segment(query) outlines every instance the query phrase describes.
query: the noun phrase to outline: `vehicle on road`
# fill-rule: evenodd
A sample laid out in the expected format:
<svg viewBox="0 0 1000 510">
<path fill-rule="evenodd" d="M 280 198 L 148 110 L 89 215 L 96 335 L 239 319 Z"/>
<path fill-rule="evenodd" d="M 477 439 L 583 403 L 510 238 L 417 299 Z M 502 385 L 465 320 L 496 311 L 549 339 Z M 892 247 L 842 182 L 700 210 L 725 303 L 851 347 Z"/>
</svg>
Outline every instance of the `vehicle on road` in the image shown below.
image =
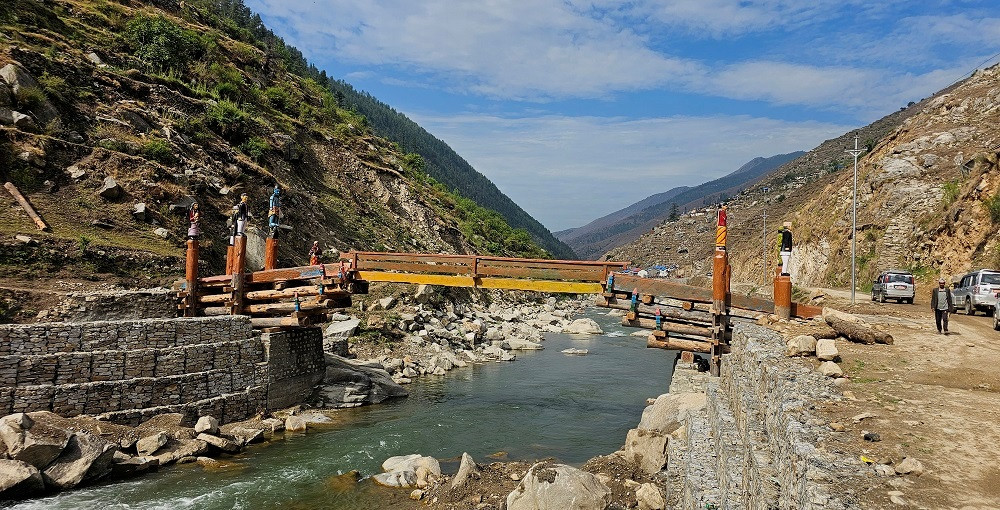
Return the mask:
<svg viewBox="0 0 1000 510">
<path fill-rule="evenodd" d="M 874 281 L 872 287 L 872 300 L 884 303 L 888 299 L 893 299 L 900 303 L 906 302 L 912 304 L 914 299 L 916 290 L 914 277 L 909 271 L 901 270 L 890 270 L 881 273 Z"/>
<path fill-rule="evenodd" d="M 977 309 L 987 313 L 993 313 L 997 304 L 997 291 L 1000 291 L 1000 271 L 989 269 L 981 269 L 964 274 L 957 282 L 953 291 L 954 302 L 955 308 L 963 308 L 966 314 L 974 315 Z"/>
</svg>

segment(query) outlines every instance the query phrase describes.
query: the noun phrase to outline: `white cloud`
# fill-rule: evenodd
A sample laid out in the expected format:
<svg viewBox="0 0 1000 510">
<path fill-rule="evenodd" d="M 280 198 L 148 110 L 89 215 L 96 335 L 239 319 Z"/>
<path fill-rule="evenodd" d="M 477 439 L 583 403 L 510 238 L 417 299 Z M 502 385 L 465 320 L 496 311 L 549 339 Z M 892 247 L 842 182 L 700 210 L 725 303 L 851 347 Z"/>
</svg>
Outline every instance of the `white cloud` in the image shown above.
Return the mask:
<svg viewBox="0 0 1000 510">
<path fill-rule="evenodd" d="M 791 122 L 746 116 L 672 117 L 631 120 L 623 118 L 552 116 L 510 118 L 492 115 L 470 114 L 446 117 L 432 115 L 408 114 L 411 118 L 446 142 L 530 214 L 554 231 L 575 227 L 653 194 L 681 185 L 696 185 L 728 173 L 755 157 L 811 149 L 824 140 L 837 136 L 853 127 L 817 122 Z"/>
</svg>

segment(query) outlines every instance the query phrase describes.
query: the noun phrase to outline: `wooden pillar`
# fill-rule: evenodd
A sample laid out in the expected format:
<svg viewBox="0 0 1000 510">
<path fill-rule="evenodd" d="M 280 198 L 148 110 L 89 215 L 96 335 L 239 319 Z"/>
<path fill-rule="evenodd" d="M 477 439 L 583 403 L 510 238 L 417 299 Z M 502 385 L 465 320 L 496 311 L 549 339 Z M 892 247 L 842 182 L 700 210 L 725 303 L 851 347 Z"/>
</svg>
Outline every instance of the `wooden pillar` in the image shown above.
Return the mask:
<svg viewBox="0 0 1000 510">
<path fill-rule="evenodd" d="M 789 276 L 779 275 L 775 276 L 773 294 L 775 307 L 774 314 L 783 319 L 790 319 L 791 311 L 791 298 L 792 284 Z"/>
<path fill-rule="evenodd" d="M 264 270 L 272 270 L 277 268 L 277 258 L 278 240 L 272 237 L 268 237 L 266 240 L 264 259 Z"/>
<path fill-rule="evenodd" d="M 727 211 L 725 205 L 718 211 L 716 239 L 716 247 L 713 258 L 713 290 L 711 343 L 710 356 L 710 373 L 714 376 L 719 376 L 721 372 L 721 355 L 724 351 L 723 346 L 729 326 L 730 266 L 728 261 L 727 244 Z"/>
<path fill-rule="evenodd" d="M 186 265 L 186 292 L 184 317 L 192 317 L 196 316 L 198 274 L 199 242 L 197 239 L 189 239 L 187 242 Z"/>
<path fill-rule="evenodd" d="M 234 257 L 233 255 L 232 273 L 233 277 L 232 284 L 232 303 L 230 311 L 231 315 L 239 315 L 243 314 L 245 299 L 245 288 L 246 240 L 246 236 L 237 236 L 233 247 Z"/>
<path fill-rule="evenodd" d="M 233 268 L 232 270 L 233 265 L 234 255 L 234 245 L 230 244 L 227 248 L 226 267 L 225 274 L 229 275 L 233 274 Z"/>
</svg>

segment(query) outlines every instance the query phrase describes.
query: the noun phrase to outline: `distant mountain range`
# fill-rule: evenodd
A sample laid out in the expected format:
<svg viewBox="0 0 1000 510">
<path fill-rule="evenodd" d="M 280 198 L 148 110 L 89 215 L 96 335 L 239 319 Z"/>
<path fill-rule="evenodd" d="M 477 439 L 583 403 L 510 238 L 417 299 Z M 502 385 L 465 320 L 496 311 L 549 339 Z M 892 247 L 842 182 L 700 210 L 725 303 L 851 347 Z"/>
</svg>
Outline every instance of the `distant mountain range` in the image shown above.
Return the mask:
<svg viewBox="0 0 1000 510">
<path fill-rule="evenodd" d="M 554 232 L 555 237 L 570 246 L 582 259 L 597 259 L 612 248 L 631 242 L 669 217 L 674 204 L 682 211 L 719 201 L 721 195 L 732 196 L 780 166 L 805 154 L 801 151 L 767 157 L 757 157 L 726 176 L 693 187 L 681 186 L 651 196 L 580 227 Z"/>
</svg>

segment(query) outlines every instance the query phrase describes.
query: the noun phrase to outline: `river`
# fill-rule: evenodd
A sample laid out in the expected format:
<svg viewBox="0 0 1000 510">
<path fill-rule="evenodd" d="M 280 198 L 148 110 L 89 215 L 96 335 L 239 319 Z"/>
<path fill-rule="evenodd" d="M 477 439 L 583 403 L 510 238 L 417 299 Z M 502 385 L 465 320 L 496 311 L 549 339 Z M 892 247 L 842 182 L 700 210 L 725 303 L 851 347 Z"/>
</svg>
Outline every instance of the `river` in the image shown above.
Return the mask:
<svg viewBox="0 0 1000 510">
<path fill-rule="evenodd" d="M 602 309 L 590 309 L 582 315 L 595 319 L 607 333 L 601 336 L 545 335 L 544 351 L 518 351 L 515 362 L 480 364 L 454 369 L 444 376 L 424 376 L 408 387 L 411 396 L 388 403 L 336 412 L 336 422 L 326 429 L 254 446 L 227 460 L 228 468 L 207 469 L 195 464 L 173 466 L 131 480 L 108 483 L 17 504 L 17 510 L 207 509 L 370 509 L 414 506 L 406 490 L 381 489 L 368 480 L 345 484 L 339 474 L 355 469 L 367 476 L 378 472 L 382 461 L 390 456 L 417 453 L 440 458 L 444 471 L 456 471 L 458 459 L 465 450 L 481 463 L 492 461 L 489 456 L 505 451 L 507 460 L 529 460 L 551 457 L 576 466 L 596 455 L 612 453 L 623 445 L 626 432 L 637 424 L 646 399 L 667 391 L 675 353 L 645 347 L 645 338 L 629 336 L 632 330 L 620 326 L 620 318 L 607 316 Z M 589 349 L 588 356 L 568 356 L 559 351 L 570 347 Z"/>
</svg>

